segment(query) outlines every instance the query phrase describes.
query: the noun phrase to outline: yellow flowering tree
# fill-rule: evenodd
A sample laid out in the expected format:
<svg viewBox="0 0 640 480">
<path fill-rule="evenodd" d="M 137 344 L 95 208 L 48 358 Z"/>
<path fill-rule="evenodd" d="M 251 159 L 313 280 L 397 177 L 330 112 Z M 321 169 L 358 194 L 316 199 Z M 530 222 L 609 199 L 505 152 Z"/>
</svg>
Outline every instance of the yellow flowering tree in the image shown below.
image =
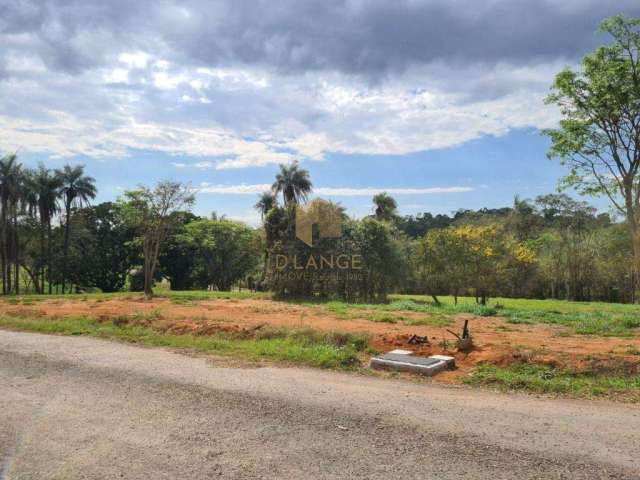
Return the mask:
<svg viewBox="0 0 640 480">
<path fill-rule="evenodd" d="M 500 281 L 506 280 L 506 274 L 511 268 L 531 264 L 535 261 L 534 253 L 526 244 L 515 241 L 506 236 L 502 228 L 497 225 L 469 225 L 435 229 L 428 232 L 421 242 L 421 259 L 427 287 L 433 294 L 446 293 L 453 295 L 455 303 L 459 294 L 472 291 L 479 303 L 485 304 L 488 298 L 496 289 Z"/>
</svg>

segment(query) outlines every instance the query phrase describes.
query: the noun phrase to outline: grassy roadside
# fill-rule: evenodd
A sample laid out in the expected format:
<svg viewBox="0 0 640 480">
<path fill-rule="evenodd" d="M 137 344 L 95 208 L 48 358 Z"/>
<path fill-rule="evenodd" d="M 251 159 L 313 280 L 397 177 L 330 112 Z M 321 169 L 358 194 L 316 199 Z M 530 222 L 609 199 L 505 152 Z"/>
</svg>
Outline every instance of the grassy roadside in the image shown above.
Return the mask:
<svg viewBox="0 0 640 480">
<path fill-rule="evenodd" d="M 471 376 L 467 377 L 464 381 L 468 385 L 493 387 L 505 391 L 521 390 L 533 393 L 561 395 L 582 398 L 594 398 L 598 397 L 630 402 L 640 402 L 640 373 L 630 374 L 623 369 L 604 372 L 593 370 L 576 371 L 561 369 L 540 365 L 522 363 L 512 365 L 505 368 L 492 365 L 480 365 Z"/>
<path fill-rule="evenodd" d="M 254 361 L 263 360 L 321 368 L 357 371 L 363 366 L 364 361 L 371 352 L 369 346 L 369 337 L 339 332 L 324 333 L 308 329 L 293 330 L 279 329 L 270 329 L 234 334 L 199 335 L 162 333 L 143 325 L 137 324 L 135 319 L 130 323 L 123 323 L 120 316 L 105 322 L 84 317 L 62 318 L 16 317 L 0 316 L 0 328 L 12 330 L 64 335 L 81 335 L 114 340 L 154 347 L 166 347 L 205 353 L 211 353 Z M 504 367 L 481 365 L 462 381 L 469 385 L 496 388 L 507 391 L 511 390 L 585 398 L 601 397 L 630 402 L 640 402 L 640 372 L 625 370 L 625 365 L 620 365 L 618 369 L 574 371 L 559 369 L 533 363 L 523 363 Z"/>
<path fill-rule="evenodd" d="M 368 339 L 364 336 L 337 332 L 323 333 L 308 329 L 294 330 L 266 330 L 243 336 L 222 334 L 206 336 L 166 334 L 144 326 L 133 324 L 122 324 L 116 321 L 101 322 L 84 317 L 55 319 L 48 318 L 10 317 L 2 316 L 0 320 L 0 328 L 60 335 L 83 335 L 157 347 L 166 347 L 239 357 L 250 360 L 268 360 L 322 368 L 345 369 L 355 369 L 361 366 L 363 354 L 368 349 Z"/>
</svg>

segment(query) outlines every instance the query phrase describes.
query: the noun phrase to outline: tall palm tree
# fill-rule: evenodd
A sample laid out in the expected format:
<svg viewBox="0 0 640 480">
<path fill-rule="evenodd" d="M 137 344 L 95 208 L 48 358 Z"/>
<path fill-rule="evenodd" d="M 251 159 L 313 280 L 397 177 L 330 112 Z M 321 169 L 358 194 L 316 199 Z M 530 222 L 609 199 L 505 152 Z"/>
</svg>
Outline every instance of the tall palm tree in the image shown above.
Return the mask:
<svg viewBox="0 0 640 480">
<path fill-rule="evenodd" d="M 272 209 L 277 206 L 277 197 L 272 191 L 266 191 L 259 195 L 258 202 L 253 206 L 260 211 L 261 219 L 265 228 L 265 232 L 267 229 L 266 223 L 264 224 L 267 213 Z M 268 236 L 267 237 L 263 254 L 263 268 L 261 281 L 263 281 L 267 273 L 269 253 Z"/>
<path fill-rule="evenodd" d="M 51 245 L 52 239 L 52 228 L 51 223 L 54 216 L 60 212 L 59 198 L 62 185 L 62 178 L 58 173 L 46 168 L 43 164 L 40 164 L 37 170 L 31 174 L 31 187 L 35 198 L 29 202 L 31 207 L 37 211 L 40 223 L 40 254 L 41 258 L 40 271 L 40 292 L 44 294 L 45 286 L 45 264 L 47 269 L 49 278 L 49 293 L 52 293 L 51 273 L 52 269 L 51 263 L 52 259 Z"/>
<path fill-rule="evenodd" d="M 373 202 L 375 211 L 375 215 L 376 219 L 381 220 L 389 221 L 393 219 L 397 214 L 397 204 L 396 200 L 387 193 L 383 192 L 378 194 L 373 197 Z"/>
<path fill-rule="evenodd" d="M 277 199 L 274 193 L 266 191 L 259 195 L 258 202 L 253 206 L 261 213 L 261 221 L 264 221 L 265 216 L 271 209 L 277 205 Z"/>
<path fill-rule="evenodd" d="M 27 212 L 29 208 L 29 204 L 33 202 L 34 196 L 31 186 L 29 170 L 23 169 L 21 164 L 16 164 L 15 171 L 15 179 L 14 186 L 10 200 L 12 229 L 12 253 L 14 264 L 14 289 L 16 294 L 20 294 L 20 273 L 21 263 L 18 222 L 19 217 Z"/>
<path fill-rule="evenodd" d="M 80 208 L 85 205 L 89 204 L 90 200 L 95 198 L 97 192 L 94 178 L 89 176 L 84 175 L 84 165 L 79 165 L 75 166 L 65 165 L 62 170 L 57 170 L 56 174 L 60 176 L 62 185 L 60 192 L 64 204 L 65 214 L 64 239 L 63 248 L 63 265 L 62 290 L 64 293 L 67 274 L 67 263 L 69 243 L 71 212 L 72 208 Z"/>
<path fill-rule="evenodd" d="M 297 161 L 296 161 L 288 165 L 280 164 L 280 172 L 276 175 L 276 179 L 272 186 L 272 190 L 276 196 L 280 193 L 282 193 L 285 206 L 296 205 L 302 201 L 306 201 L 308 195 L 312 190 L 312 184 L 310 180 L 308 170 L 300 169 Z"/>
<path fill-rule="evenodd" d="M 2 245 L 1 258 L 2 279 L 3 285 L 2 290 L 4 294 L 9 293 L 11 289 L 11 277 L 9 271 L 10 254 L 9 245 L 12 238 L 10 235 L 11 231 L 10 221 L 12 217 L 12 211 L 15 197 L 17 193 L 18 181 L 20 173 L 20 166 L 17 162 L 17 155 L 13 153 L 4 156 L 0 161 L 0 215 L 1 241 Z"/>
</svg>

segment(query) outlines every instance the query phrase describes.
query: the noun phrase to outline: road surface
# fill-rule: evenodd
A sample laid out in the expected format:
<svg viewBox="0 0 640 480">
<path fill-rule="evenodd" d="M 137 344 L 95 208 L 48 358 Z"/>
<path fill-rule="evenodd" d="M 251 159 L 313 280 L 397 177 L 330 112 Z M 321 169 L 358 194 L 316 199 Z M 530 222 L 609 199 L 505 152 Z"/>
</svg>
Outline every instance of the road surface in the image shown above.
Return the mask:
<svg viewBox="0 0 640 480">
<path fill-rule="evenodd" d="M 150 349 L 82 337 L 63 337 L 0 331 L 0 479 L 263 479 L 511 479 L 640 479 L 640 407 L 610 403 L 547 399 L 431 385 L 298 368 L 241 368 L 227 365 L 229 361 L 192 357 L 157 349 Z"/>
</svg>

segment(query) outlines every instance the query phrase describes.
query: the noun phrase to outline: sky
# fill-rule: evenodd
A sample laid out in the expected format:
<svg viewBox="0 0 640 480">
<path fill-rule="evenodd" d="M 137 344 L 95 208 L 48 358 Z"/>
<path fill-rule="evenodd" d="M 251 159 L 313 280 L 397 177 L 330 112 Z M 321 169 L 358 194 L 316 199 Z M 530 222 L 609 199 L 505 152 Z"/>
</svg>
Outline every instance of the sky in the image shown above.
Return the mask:
<svg viewBox="0 0 640 480">
<path fill-rule="evenodd" d="M 220 0 L 216 1 L 126 0 L 0 0 L 0 153 L 17 152 L 24 165 L 58 168 L 65 164 L 83 164 L 100 189 L 97 201 L 115 200 L 125 190 L 167 179 L 189 182 L 197 192 L 195 213 L 208 216 L 212 211 L 255 225 L 260 221 L 254 206 L 258 195 L 272 183 L 279 164 L 297 161 L 311 174 L 315 195 L 341 203 L 352 216 L 371 214 L 371 195 L 385 190 L 397 199 L 401 214 L 450 213 L 461 208 L 510 206 L 516 194 L 525 199 L 553 191 L 565 168 L 546 157 L 549 141 L 540 131 L 558 125 L 559 111 L 543 102 L 555 75 L 564 67 L 578 68 L 581 57 L 609 39 L 596 31 L 601 19 L 619 13 L 640 18 L 638 0 L 601 1 L 589 0 L 320 0 Z"/>
</svg>

